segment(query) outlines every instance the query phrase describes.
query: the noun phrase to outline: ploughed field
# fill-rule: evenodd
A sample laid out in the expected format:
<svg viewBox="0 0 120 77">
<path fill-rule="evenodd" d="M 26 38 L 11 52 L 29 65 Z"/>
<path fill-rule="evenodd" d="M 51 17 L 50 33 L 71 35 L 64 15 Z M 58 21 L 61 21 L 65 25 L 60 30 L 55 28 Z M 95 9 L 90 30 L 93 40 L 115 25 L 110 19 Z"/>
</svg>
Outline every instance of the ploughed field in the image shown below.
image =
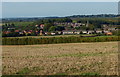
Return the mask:
<svg viewBox="0 0 120 77">
<path fill-rule="evenodd" d="M 2 46 L 2 53 L 3 67 L 2 71 L 3 75 L 7 75 L 11 74 L 12 75 L 16 74 L 21 75 L 83 75 L 87 74 L 96 75 L 117 75 L 118 73 L 118 42 L 97 42 L 93 43 L 75 43 L 57 44 L 52 44 L 34 45 L 8 45 Z"/>
</svg>

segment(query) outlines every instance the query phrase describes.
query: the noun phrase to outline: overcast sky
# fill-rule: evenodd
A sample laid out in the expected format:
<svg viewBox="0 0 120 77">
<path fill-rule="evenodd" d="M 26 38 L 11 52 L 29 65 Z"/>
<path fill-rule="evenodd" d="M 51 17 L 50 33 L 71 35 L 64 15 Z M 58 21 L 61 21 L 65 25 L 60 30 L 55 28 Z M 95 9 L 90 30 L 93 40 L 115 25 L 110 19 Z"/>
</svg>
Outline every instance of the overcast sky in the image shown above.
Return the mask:
<svg viewBox="0 0 120 77">
<path fill-rule="evenodd" d="M 117 14 L 118 12 L 118 2 L 3 2 L 2 5 L 2 16 L 3 18 L 10 17 L 35 17 L 39 16 L 40 17 L 55 16 L 63 16 L 78 15 L 84 15 L 88 14 L 92 15 L 97 14 Z"/>
</svg>

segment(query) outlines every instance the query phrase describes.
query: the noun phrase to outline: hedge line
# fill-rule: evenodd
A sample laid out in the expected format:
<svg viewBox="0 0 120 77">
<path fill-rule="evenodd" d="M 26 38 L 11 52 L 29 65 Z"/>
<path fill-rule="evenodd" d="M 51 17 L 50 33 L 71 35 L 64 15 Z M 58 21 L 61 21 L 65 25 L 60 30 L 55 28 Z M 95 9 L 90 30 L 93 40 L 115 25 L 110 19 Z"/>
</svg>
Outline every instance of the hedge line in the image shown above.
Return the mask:
<svg viewBox="0 0 120 77">
<path fill-rule="evenodd" d="M 42 44 L 50 44 L 65 43 L 73 43 L 88 42 L 101 42 L 116 41 L 120 41 L 120 37 L 116 36 L 106 37 L 77 37 L 73 36 L 71 37 L 54 37 L 40 38 L 31 38 L 33 37 L 25 38 L 2 38 L 2 45 L 27 45 Z"/>
</svg>

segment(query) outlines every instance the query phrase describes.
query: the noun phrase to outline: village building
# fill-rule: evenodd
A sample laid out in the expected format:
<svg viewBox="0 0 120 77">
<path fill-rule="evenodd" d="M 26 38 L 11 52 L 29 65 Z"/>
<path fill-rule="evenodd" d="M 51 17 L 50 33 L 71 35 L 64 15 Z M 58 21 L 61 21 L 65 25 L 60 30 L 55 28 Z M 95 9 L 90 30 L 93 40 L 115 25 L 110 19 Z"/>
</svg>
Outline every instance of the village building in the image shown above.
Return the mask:
<svg viewBox="0 0 120 77">
<path fill-rule="evenodd" d="M 11 33 L 11 31 L 5 31 L 2 33 L 7 34 Z"/>
<path fill-rule="evenodd" d="M 63 35 L 66 35 L 69 34 L 67 35 L 74 34 L 74 31 L 68 31 L 64 30 L 63 33 Z"/>
<path fill-rule="evenodd" d="M 74 31 L 74 34 L 80 34 L 80 31 Z"/>
<path fill-rule="evenodd" d="M 87 31 L 82 31 L 83 34 L 87 34 Z"/>
<path fill-rule="evenodd" d="M 56 33 L 52 32 L 51 31 L 51 35 L 56 35 Z"/>
<path fill-rule="evenodd" d="M 112 35 L 112 32 L 106 32 L 108 33 L 104 33 L 107 35 Z"/>
<path fill-rule="evenodd" d="M 104 33 L 108 33 L 109 31 L 108 30 L 104 30 Z"/>
<path fill-rule="evenodd" d="M 95 31 L 91 30 L 86 33 L 88 34 L 93 34 L 94 32 Z"/>
<path fill-rule="evenodd" d="M 101 30 L 96 30 L 96 33 L 100 34 L 98 33 L 102 34 L 103 31 Z"/>
<path fill-rule="evenodd" d="M 61 31 L 57 31 L 58 35 L 60 35 L 64 33 Z"/>
<path fill-rule="evenodd" d="M 44 35 L 44 33 L 42 29 L 41 29 L 39 34 L 42 35 Z"/>
<path fill-rule="evenodd" d="M 19 30 L 15 30 L 15 32 L 19 32 Z"/>
</svg>

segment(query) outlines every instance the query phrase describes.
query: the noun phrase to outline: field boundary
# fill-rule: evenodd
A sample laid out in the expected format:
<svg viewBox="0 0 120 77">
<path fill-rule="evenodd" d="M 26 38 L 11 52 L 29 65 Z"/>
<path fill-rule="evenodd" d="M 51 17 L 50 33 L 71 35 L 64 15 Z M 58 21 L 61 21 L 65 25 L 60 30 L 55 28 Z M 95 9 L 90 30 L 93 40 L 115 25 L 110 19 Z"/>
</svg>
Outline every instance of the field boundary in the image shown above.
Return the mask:
<svg viewBox="0 0 120 77">
<path fill-rule="evenodd" d="M 79 37 L 71 36 L 69 37 L 53 37 L 39 38 L 31 38 L 33 37 L 26 38 L 22 38 L 16 37 L 18 38 L 14 37 L 16 38 L 2 38 L 2 45 L 28 45 L 43 44 L 52 44 L 67 43 L 77 43 L 92 42 L 105 42 L 116 41 L 120 41 L 120 37 L 119 36 L 115 36 L 107 37 L 108 36 L 100 37 Z"/>
</svg>

